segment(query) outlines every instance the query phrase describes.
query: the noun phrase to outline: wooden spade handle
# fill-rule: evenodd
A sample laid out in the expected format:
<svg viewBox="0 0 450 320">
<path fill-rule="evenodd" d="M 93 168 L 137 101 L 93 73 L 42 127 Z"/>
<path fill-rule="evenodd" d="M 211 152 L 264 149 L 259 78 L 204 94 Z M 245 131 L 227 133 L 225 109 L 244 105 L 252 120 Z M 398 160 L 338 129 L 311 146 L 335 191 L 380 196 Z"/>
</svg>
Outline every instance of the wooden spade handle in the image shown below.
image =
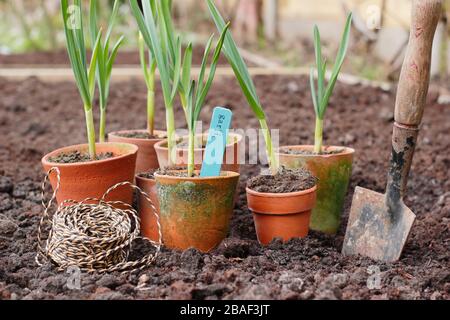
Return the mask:
<svg viewBox="0 0 450 320">
<path fill-rule="evenodd" d="M 442 0 L 413 0 L 412 17 L 410 36 L 405 58 L 401 72 L 397 94 L 395 110 L 395 121 L 400 124 L 410 126 L 416 126 L 420 125 L 422 118 L 429 86 L 432 45 L 438 21 L 439 21 L 442 8 Z"/>
<path fill-rule="evenodd" d="M 419 128 L 423 115 L 429 84 L 432 46 L 434 35 L 442 8 L 442 0 L 413 0 L 411 32 L 408 47 L 399 82 L 395 111 L 395 121 L 392 140 L 392 153 L 386 191 L 386 203 L 392 215 L 399 214 L 399 205 L 406 193 L 407 181 L 413 158 L 419 132 Z"/>
</svg>

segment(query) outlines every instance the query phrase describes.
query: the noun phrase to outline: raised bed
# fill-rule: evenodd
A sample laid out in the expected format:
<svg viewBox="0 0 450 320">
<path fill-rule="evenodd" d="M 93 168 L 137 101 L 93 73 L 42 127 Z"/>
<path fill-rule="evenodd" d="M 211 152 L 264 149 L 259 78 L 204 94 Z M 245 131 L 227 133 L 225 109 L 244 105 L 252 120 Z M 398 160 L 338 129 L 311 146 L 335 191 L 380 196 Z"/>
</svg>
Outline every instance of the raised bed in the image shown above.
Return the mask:
<svg viewBox="0 0 450 320">
<path fill-rule="evenodd" d="M 61 50 L 52 51 L 34 52 L 19 54 L 12 54 L 10 55 L 0 54 L 0 67 L 12 67 L 35 66 L 62 66 L 69 67 L 69 61 L 66 49 L 59 49 Z M 139 55 L 138 51 L 130 50 L 121 50 L 118 54 L 116 62 L 116 65 L 120 66 L 133 65 L 139 65 Z M 204 48 L 200 46 L 194 48 L 193 57 L 193 65 L 200 65 L 202 60 Z M 226 64 L 226 60 L 222 57 L 221 62 L 222 66 Z"/>
<path fill-rule="evenodd" d="M 43 175 L 39 159 L 46 153 L 59 147 L 85 142 L 85 131 L 79 126 L 83 119 L 78 93 L 73 83 L 47 83 L 31 78 L 20 83 L 0 79 L 0 252 L 0 299 L 29 298 L 35 299 L 76 298 L 121 299 L 125 298 L 224 299 L 236 298 L 297 299 L 329 298 L 334 299 L 449 299 L 450 279 L 448 246 L 449 242 L 450 194 L 449 152 L 450 107 L 436 104 L 436 97 L 430 96 L 410 181 L 407 203 L 418 216 L 401 260 L 393 264 L 381 263 L 358 257 L 343 257 L 340 252 L 353 189 L 357 185 L 382 192 L 385 186 L 390 147 L 394 93 L 368 87 L 339 85 L 332 99 L 325 125 L 325 142 L 350 146 L 357 150 L 350 192 L 346 200 L 343 223 L 337 237 L 329 237 L 314 233 L 304 240 L 293 240 L 285 245 L 276 241 L 265 249 L 257 243 L 252 217 L 246 207 L 244 184 L 247 178 L 259 173 L 259 166 L 245 166 L 242 172 L 239 201 L 235 209 L 229 237 L 211 254 L 202 254 L 194 250 L 179 252 L 164 250 L 154 266 L 132 276 L 116 274 L 102 275 L 81 275 L 82 290 L 68 290 L 66 286 L 68 274 L 56 272 L 52 266 L 37 267 L 35 261 L 37 225 L 42 211 L 40 204 L 40 185 Z M 281 145 L 312 143 L 314 119 L 307 78 L 288 76 L 257 76 L 256 83 L 273 128 L 281 128 Z M 108 132 L 127 127 L 145 127 L 145 118 L 135 116 L 145 112 L 146 89 L 141 81 L 130 81 L 113 85 L 109 107 Z M 235 112 L 233 126 L 237 128 L 259 128 L 257 123 L 233 78 L 222 77 L 218 79 L 210 95 L 203 119 L 207 122 L 213 106 L 226 105 Z M 380 267 L 381 289 L 368 290 L 367 284 L 370 266 Z M 161 95 L 158 90 L 156 123 L 164 124 L 164 114 Z M 177 108 L 178 127 L 183 119 L 181 108 Z M 147 249 L 142 244 L 135 249 L 138 256 Z"/>
</svg>

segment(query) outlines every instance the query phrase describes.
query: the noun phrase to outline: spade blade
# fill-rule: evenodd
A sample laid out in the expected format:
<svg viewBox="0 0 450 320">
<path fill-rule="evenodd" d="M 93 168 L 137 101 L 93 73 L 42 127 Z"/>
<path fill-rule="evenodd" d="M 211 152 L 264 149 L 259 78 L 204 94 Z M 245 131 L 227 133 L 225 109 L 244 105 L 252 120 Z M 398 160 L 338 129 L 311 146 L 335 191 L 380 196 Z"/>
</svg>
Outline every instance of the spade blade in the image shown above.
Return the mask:
<svg viewBox="0 0 450 320">
<path fill-rule="evenodd" d="M 406 242 L 415 219 L 415 215 L 402 201 L 396 206 L 395 210 L 389 210 L 386 204 L 386 195 L 362 188 L 358 186 L 355 191 L 349 218 L 346 234 L 342 251 L 343 255 L 355 255 L 357 254 L 367 256 L 373 259 L 389 262 L 397 261 L 400 257 L 404 246 Z"/>
</svg>

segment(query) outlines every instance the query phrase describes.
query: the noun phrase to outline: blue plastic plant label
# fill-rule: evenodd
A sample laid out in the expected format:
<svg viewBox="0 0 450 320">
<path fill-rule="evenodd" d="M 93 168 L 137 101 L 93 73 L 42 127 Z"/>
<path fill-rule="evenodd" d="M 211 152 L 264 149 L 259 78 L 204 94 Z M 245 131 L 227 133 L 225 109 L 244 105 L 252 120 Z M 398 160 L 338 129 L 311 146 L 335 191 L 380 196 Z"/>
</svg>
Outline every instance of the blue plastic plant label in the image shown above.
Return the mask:
<svg viewBox="0 0 450 320">
<path fill-rule="evenodd" d="M 231 125 L 232 117 L 232 112 L 228 109 L 220 107 L 216 107 L 213 112 L 210 129 L 201 171 L 201 177 L 211 177 L 220 176 L 224 156 L 227 142 L 228 133 Z"/>
</svg>

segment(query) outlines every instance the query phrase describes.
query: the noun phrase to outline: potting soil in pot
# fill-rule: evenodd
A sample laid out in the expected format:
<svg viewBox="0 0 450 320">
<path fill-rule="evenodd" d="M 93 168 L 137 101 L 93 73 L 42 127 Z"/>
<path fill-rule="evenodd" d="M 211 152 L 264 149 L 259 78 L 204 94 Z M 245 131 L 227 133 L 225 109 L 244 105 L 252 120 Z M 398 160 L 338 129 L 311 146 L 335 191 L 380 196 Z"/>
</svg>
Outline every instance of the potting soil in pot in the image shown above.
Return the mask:
<svg viewBox="0 0 450 320">
<path fill-rule="evenodd" d="M 287 148 L 283 148 L 279 151 L 281 151 L 281 153 L 295 155 L 319 155 L 318 153 L 308 150 L 299 150 Z M 345 151 L 345 149 L 332 150 L 328 150 L 325 148 L 321 151 L 320 155 L 332 155 L 339 154 Z"/>
<path fill-rule="evenodd" d="M 48 160 L 53 163 L 62 164 L 68 164 L 93 161 L 88 153 L 82 153 L 79 151 L 72 151 L 74 152 L 64 153 L 60 154 L 54 157 L 49 158 Z M 95 160 L 102 160 L 109 159 L 114 157 L 114 154 L 110 152 L 105 152 L 107 153 L 102 153 L 98 154 Z"/>
<path fill-rule="evenodd" d="M 130 132 L 116 133 L 116 135 L 125 138 L 144 139 L 150 140 L 155 139 L 162 139 L 166 138 L 166 135 L 151 135 L 150 133 L 142 131 L 134 131 Z"/>
<path fill-rule="evenodd" d="M 279 172 L 275 175 L 261 175 L 253 178 L 248 181 L 247 187 L 252 190 L 264 193 L 287 193 L 307 190 L 314 187 L 317 182 L 316 178 L 312 176 L 310 172 L 304 169 L 293 169 L 280 168 Z"/>
</svg>

